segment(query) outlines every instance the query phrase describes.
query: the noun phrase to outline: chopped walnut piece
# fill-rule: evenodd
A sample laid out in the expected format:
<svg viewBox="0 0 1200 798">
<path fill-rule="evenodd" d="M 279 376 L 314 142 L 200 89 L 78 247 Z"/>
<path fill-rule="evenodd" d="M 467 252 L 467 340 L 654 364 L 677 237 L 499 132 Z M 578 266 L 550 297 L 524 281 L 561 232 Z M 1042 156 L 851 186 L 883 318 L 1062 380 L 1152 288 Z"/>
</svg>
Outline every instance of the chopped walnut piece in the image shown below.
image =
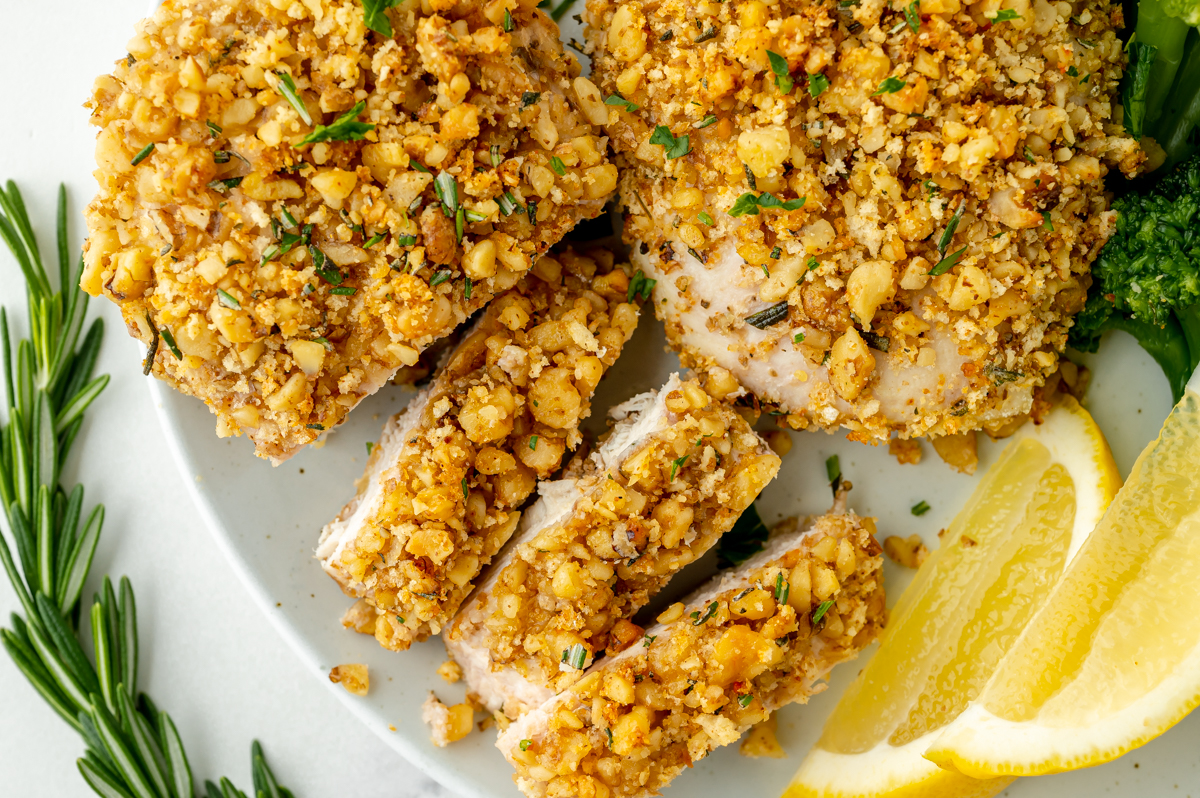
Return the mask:
<svg viewBox="0 0 1200 798">
<path fill-rule="evenodd" d="M 355 695 L 363 696 L 367 695 L 369 688 L 369 680 L 368 667 L 364 664 L 344 664 L 333 667 L 329 674 L 330 682 L 339 683 L 349 692 Z"/>
<path fill-rule="evenodd" d="M 914 534 L 905 539 L 898 536 L 888 536 L 883 543 L 883 551 L 888 558 L 901 565 L 908 568 L 919 568 L 929 554 L 928 550 L 922 541 L 919 535 Z"/>
<path fill-rule="evenodd" d="M 976 432 L 971 431 L 952 435 L 933 437 L 931 443 L 935 451 L 943 461 L 959 472 L 970 475 L 975 473 L 978 462 Z"/>
</svg>

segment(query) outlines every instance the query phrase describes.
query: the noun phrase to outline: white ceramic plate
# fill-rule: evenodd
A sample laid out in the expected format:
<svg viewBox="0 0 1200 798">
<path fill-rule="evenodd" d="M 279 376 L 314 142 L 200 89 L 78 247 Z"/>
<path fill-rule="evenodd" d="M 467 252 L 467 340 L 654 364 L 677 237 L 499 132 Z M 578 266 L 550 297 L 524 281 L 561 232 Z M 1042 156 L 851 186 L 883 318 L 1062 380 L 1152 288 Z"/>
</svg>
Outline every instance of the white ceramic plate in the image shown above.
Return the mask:
<svg viewBox="0 0 1200 798">
<path fill-rule="evenodd" d="M 198 507 L 234 567 L 263 608 L 314 675 L 399 753 L 462 796 L 517 796 L 508 766 L 492 745 L 494 731 L 474 735 L 444 750 L 433 747 L 418 709 L 431 689 L 448 701 L 461 701 L 463 686 L 445 684 L 434 671 L 446 656 L 437 638 L 399 654 L 382 650 L 372 638 L 345 631 L 338 620 L 350 603 L 311 556 L 320 529 L 349 498 L 366 459 L 366 442 L 376 440 L 385 418 L 401 409 L 412 391 L 390 387 L 365 401 L 321 449 L 308 449 L 277 469 L 254 457 L 246 439 L 217 439 L 213 418 L 202 404 L 151 381 L 163 426 Z M 823 512 L 830 503 L 824 459 L 838 453 L 844 475 L 854 483 L 850 504 L 861 514 L 877 516 L 881 535 L 920 533 L 931 546 L 969 494 L 976 480 L 954 473 L 924 445 L 925 458 L 919 466 L 899 466 L 884 447 L 870 447 L 821 433 L 793 433 L 794 444 L 777 479 L 765 491 L 758 504 L 767 524 L 787 515 Z M 790 706 L 779 713 L 779 740 L 790 756 L 782 760 L 751 760 L 740 757 L 734 747 L 719 751 L 673 783 L 666 795 L 723 798 L 745 792 L 764 797 L 779 795 L 820 729 L 840 690 L 858 671 L 852 664 L 835 671 L 830 689 L 806 706 Z M 1156 432 L 1170 405 L 1164 378 L 1131 339 L 1116 335 L 1094 361 L 1095 377 L 1088 404 L 1109 437 L 1123 472 Z M 600 386 L 591 423 L 598 424 L 603 409 L 635 393 L 658 386 L 678 363 L 665 349 L 660 324 L 646 316 L 628 350 Z M 1068 775 L 1020 782 L 1008 791 L 1019 798 L 1094 796 L 1132 763 L 1116 764 Z M 330 667 L 353 661 L 370 665 L 372 690 L 366 698 L 355 698 L 327 681 Z M 1195 756 L 1189 736 L 1182 728 L 1155 743 L 1153 757 L 1163 763 L 1190 763 Z M 1194 782 L 1173 767 L 1139 771 L 1139 788 L 1163 796 L 1181 781 Z M 894 601 L 912 573 L 886 562 L 886 585 Z M 695 583 L 711 565 L 703 561 L 684 572 L 671 586 L 672 593 Z M 981 474 L 1002 447 L 987 442 L 981 446 Z M 912 504 L 926 499 L 933 509 L 919 520 L 910 514 Z"/>
<path fill-rule="evenodd" d="M 420 719 L 420 706 L 431 689 L 450 704 L 463 700 L 463 685 L 448 686 L 434 672 L 446 655 L 438 638 L 401 653 L 385 652 L 373 639 L 343 629 L 338 620 L 351 602 L 322 571 L 312 554 L 321 528 L 350 498 L 365 463 L 367 442 L 376 440 L 386 418 L 403 408 L 412 390 L 388 387 L 364 402 L 320 449 L 310 448 L 276 469 L 254 457 L 246 439 L 217 439 L 212 416 L 202 404 L 150 380 L 160 418 L 182 474 L 217 541 L 262 608 L 313 674 L 391 747 L 459 795 L 484 798 L 520 796 L 511 781 L 511 769 L 492 745 L 495 732 L 476 733 L 446 749 L 434 748 Z M 950 471 L 924 444 L 925 459 L 919 466 L 899 466 L 884 447 L 870 447 L 821 433 L 793 434 L 794 446 L 779 475 L 759 499 L 759 511 L 768 525 L 788 515 L 820 513 L 828 508 L 831 498 L 825 474 L 825 458 L 838 454 L 844 476 L 855 484 L 849 503 L 857 512 L 878 517 L 880 536 L 920 534 L 932 548 L 977 481 Z M 780 795 L 841 692 L 858 671 L 851 663 L 834 672 L 829 689 L 805 706 L 790 706 L 779 713 L 779 740 L 789 756 L 779 761 L 740 758 L 735 745 L 718 751 L 671 784 L 666 796 L 721 798 L 745 793 L 766 798 Z M 1128 336 L 1117 335 L 1095 359 L 1094 379 L 1087 403 L 1107 435 L 1123 475 L 1170 410 L 1169 389 L 1157 367 Z M 1198 727 L 1195 717 L 1181 729 L 1111 765 L 1072 774 L 1018 782 L 1004 794 L 1024 798 L 1061 798 L 1096 795 L 1126 781 L 1137 758 L 1158 764 L 1138 771 L 1137 790 L 1149 796 L 1176 794 L 1181 784 L 1197 784 L 1192 738 Z M 660 324 L 647 314 L 625 353 L 600 386 L 589 425 L 600 430 L 605 409 L 638 392 L 659 387 L 679 362 L 666 348 Z M 328 669 L 340 663 L 368 663 L 372 688 L 366 698 L 353 697 L 327 680 Z M 674 581 L 660 600 L 683 592 L 712 572 L 712 556 L 695 564 Z M 888 561 L 885 566 L 889 603 L 897 598 L 912 575 Z M 992 462 L 1002 446 L 982 444 L 979 474 Z M 563 40 L 583 39 L 576 22 L 564 19 Z M 933 509 L 919 519 L 911 515 L 910 507 L 924 499 Z"/>
</svg>

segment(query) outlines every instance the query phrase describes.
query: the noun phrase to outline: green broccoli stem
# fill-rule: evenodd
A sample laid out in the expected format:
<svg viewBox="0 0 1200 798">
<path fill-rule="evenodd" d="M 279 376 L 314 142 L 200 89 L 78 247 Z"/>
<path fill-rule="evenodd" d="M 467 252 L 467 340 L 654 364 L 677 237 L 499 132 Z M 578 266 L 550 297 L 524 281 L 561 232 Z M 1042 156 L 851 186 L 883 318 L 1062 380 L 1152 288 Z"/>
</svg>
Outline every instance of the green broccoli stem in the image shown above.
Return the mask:
<svg viewBox="0 0 1200 798">
<path fill-rule="evenodd" d="M 1191 153 L 1190 137 L 1193 130 L 1200 121 L 1200 44 L 1194 34 L 1189 39 L 1182 64 L 1178 71 L 1162 115 L 1153 131 L 1153 136 L 1166 153 L 1167 159 L 1161 171 L 1169 169 Z"/>
<path fill-rule="evenodd" d="M 1182 398 L 1186 384 L 1192 372 L 1194 365 L 1185 334 L 1178 320 L 1173 317 L 1162 327 L 1118 314 L 1114 314 L 1107 323 L 1108 328 L 1122 330 L 1136 338 L 1140 346 L 1159 364 L 1168 380 L 1175 402 Z M 1200 351 L 1200 337 L 1197 337 L 1197 351 Z"/>
<path fill-rule="evenodd" d="M 1165 14 L 1159 0 L 1139 0 L 1135 41 L 1157 48 L 1147 91 L 1145 125 L 1150 130 L 1163 112 L 1165 103 L 1173 85 L 1177 71 L 1183 58 L 1185 41 L 1190 27 L 1181 20 Z"/>
</svg>

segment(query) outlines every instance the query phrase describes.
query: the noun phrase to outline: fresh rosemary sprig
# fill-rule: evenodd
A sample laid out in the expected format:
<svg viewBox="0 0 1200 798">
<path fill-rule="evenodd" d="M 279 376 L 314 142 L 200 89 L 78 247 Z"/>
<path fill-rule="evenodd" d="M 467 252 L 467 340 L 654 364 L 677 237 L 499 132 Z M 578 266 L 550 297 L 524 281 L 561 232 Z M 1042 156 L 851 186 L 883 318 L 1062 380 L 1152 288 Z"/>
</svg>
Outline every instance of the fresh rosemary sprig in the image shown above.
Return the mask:
<svg viewBox="0 0 1200 798">
<path fill-rule="evenodd" d="M 31 336 L 12 345 L 6 311 L 0 307 L 0 348 L 8 423 L 0 423 L 0 501 L 17 557 L 0 533 L 0 561 L 25 614 L 11 614 L 11 629 L 0 629 L 0 644 L 50 707 L 82 736 L 87 749 L 76 765 L 88 785 L 103 798 L 195 798 L 193 777 L 181 739 L 169 715 L 159 711 L 149 697 L 138 691 L 138 641 L 135 597 L 129 579 L 122 577 L 116 588 L 107 575 L 87 614 L 93 645 L 90 660 L 82 644 L 80 600 L 105 519 L 103 505 L 97 505 L 84 517 L 84 488 L 78 484 L 69 490 L 58 479 L 88 407 L 107 385 L 109 376 L 92 377 L 103 334 L 103 321 L 96 319 L 80 339 L 89 299 L 78 287 L 83 259 L 72 261 L 68 239 L 65 186 L 58 193 L 57 241 L 60 290 L 53 291 L 20 191 L 11 180 L 0 192 L 0 234 L 25 275 Z M 277 783 L 256 741 L 251 748 L 255 798 L 291 798 L 291 793 Z M 205 782 L 205 798 L 247 798 L 226 778 L 217 783 Z"/>
</svg>

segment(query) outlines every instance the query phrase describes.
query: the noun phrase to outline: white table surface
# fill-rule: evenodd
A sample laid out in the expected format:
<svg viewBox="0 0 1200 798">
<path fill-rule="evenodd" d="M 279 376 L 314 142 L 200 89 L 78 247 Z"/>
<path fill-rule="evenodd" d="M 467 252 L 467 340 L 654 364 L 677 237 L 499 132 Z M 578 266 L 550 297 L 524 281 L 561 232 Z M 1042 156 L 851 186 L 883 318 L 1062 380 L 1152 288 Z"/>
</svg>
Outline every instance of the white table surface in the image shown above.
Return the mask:
<svg viewBox="0 0 1200 798">
<path fill-rule="evenodd" d="M 68 477 L 85 483 L 89 502 L 102 500 L 109 510 L 93 573 L 131 576 L 139 599 L 142 687 L 176 720 L 198 778 L 227 775 L 249 789 L 249 744 L 254 737 L 262 740 L 277 775 L 302 798 L 354 795 L 358 798 L 440 798 L 449 794 L 397 756 L 346 711 L 302 668 L 235 578 L 193 508 L 158 425 L 147 386 L 136 367 L 139 351 L 125 334 L 115 309 L 105 301 L 92 303 L 109 326 L 98 369 L 115 377 L 92 411 L 78 441 Z M 123 45 L 147 5 L 146 0 L 64 0 L 32 3 L 3 0 L 7 22 L 0 40 L 0 178 L 19 182 L 50 256 L 56 185 L 63 180 L 71 193 L 73 246 L 83 233 L 79 213 L 93 191 L 93 133 L 81 104 L 88 96 L 92 80 L 124 53 Z M 5 656 L 0 656 L 0 795 L 16 798 L 89 796 L 73 762 L 83 749 L 78 737 L 49 710 Z M 1149 796 L 1137 788 L 1139 769 L 1179 772 L 1171 796 L 1200 798 L 1200 772 L 1195 755 L 1181 769 L 1177 746 L 1164 739 L 1106 767 L 1112 777 L 1105 794 Z M 23 322 L 24 300 L 16 267 L 5 252 L 0 255 L 0 301 Z M 1200 737 L 1200 713 L 1196 713 L 1167 736 Z M 0 580 L 0 618 L 18 607 L 7 582 Z"/>
</svg>

